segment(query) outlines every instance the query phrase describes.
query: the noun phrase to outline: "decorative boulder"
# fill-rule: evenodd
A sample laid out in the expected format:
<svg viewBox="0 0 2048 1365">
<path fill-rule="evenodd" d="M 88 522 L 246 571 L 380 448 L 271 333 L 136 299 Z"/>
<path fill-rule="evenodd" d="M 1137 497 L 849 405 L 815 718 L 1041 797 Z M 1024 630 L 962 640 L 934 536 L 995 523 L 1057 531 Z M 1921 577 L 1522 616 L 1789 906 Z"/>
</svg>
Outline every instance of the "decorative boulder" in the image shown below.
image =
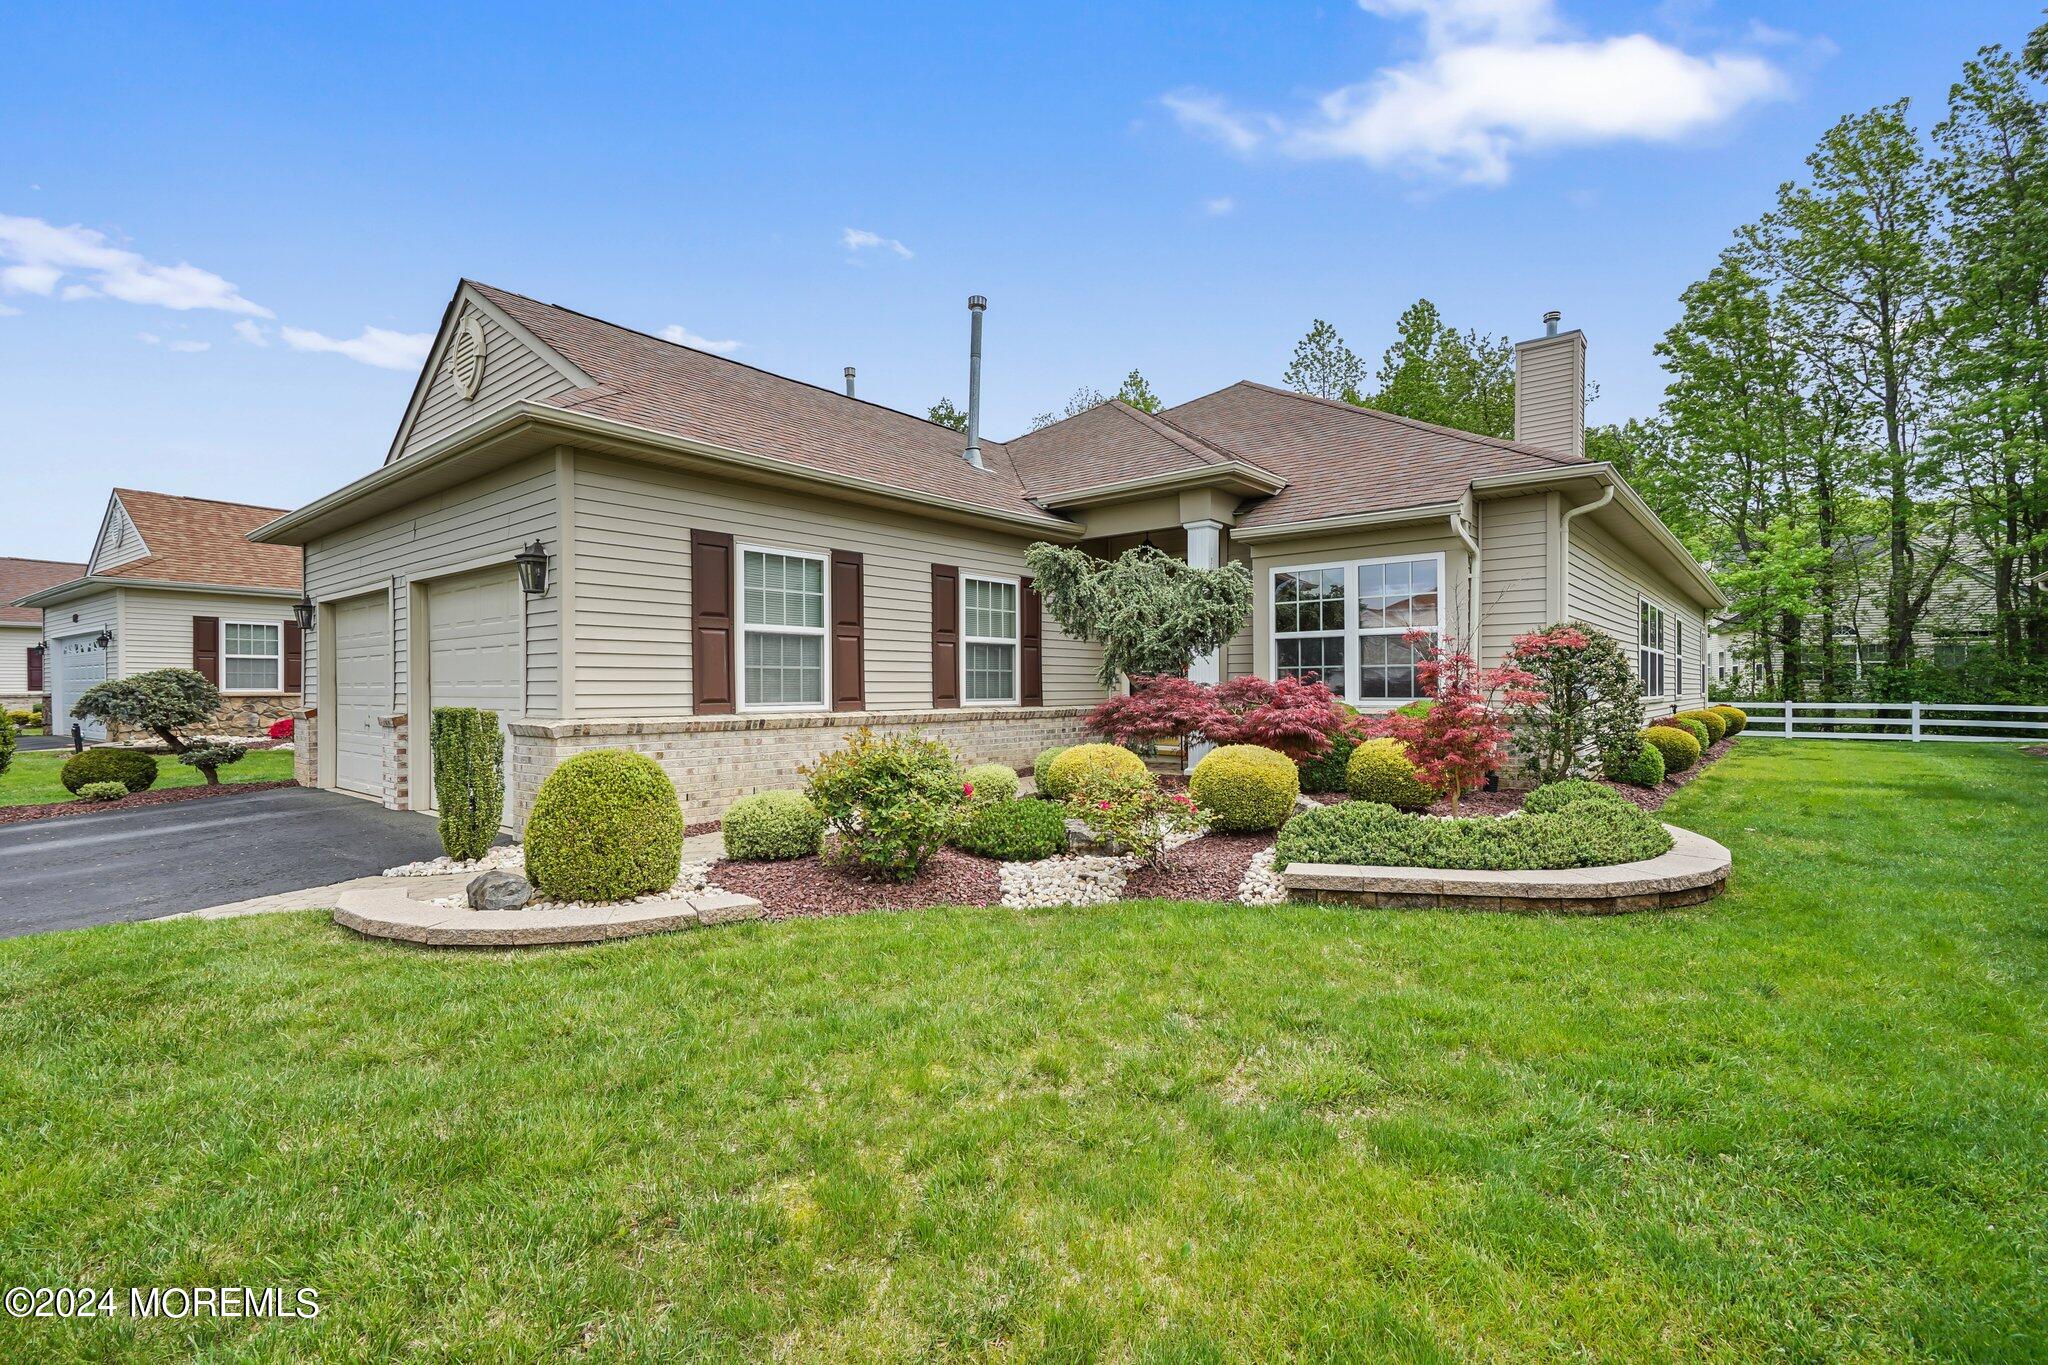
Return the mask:
<svg viewBox="0 0 2048 1365">
<path fill-rule="evenodd" d="M 466 886 L 467 901 L 472 910 L 485 911 L 517 910 L 525 906 L 533 898 L 534 888 L 523 876 L 501 870 L 492 870 L 473 878 Z"/>
</svg>

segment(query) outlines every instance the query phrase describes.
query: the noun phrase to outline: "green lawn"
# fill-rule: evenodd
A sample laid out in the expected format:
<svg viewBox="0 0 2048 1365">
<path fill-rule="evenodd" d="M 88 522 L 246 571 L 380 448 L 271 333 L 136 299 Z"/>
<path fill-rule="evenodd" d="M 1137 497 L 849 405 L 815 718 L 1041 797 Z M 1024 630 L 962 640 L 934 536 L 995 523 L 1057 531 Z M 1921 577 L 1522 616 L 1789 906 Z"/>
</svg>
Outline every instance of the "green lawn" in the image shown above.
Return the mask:
<svg viewBox="0 0 2048 1365">
<path fill-rule="evenodd" d="M 76 799 L 59 781 L 59 773 L 72 752 L 66 751 L 18 751 L 7 771 L 0 775 L 0 807 L 72 801 Z M 285 780 L 293 777 L 293 754 L 288 751 L 254 751 L 239 762 L 220 771 L 223 783 Z M 204 781 L 203 774 L 168 755 L 158 756 L 159 776 L 152 790 L 198 785 Z"/>
<path fill-rule="evenodd" d="M 0 942 L 0 1271 L 15 1284 L 314 1286 L 325 1311 L 316 1323 L 0 1323 L 0 1358 L 922 1358 L 938 1355 L 1161 1361 L 1273 1359 L 2034 1359 L 2048 1353 L 2048 921 L 2042 889 L 2048 764 L 2001 747 L 1751 740 L 1672 801 L 1667 817 L 1728 842 L 1737 861 L 1731 894 L 1695 911 L 1604 920 L 1145 903 L 1026 915 L 988 908 L 757 925 L 526 956 L 435 953 L 354 939 L 315 915 L 130 926 Z"/>
</svg>

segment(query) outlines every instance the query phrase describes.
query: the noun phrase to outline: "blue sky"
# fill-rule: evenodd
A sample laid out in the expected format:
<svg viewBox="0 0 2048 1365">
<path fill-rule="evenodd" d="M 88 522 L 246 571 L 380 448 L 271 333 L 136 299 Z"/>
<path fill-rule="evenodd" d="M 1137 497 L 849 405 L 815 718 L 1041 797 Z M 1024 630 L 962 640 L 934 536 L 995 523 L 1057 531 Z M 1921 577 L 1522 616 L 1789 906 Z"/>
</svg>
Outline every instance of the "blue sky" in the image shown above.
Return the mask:
<svg viewBox="0 0 2048 1365">
<path fill-rule="evenodd" d="M 864 396 L 919 412 L 942 393 L 964 402 L 966 294 L 989 295 L 985 430 L 1008 438 L 1083 382 L 1108 390 L 1135 364 L 1170 403 L 1246 377 L 1276 382 L 1296 338 L 1320 315 L 1375 361 L 1402 306 L 1426 294 L 1458 325 L 1529 336 L 1549 306 L 1588 332 L 1600 422 L 1652 411 L 1662 384 L 1651 350 L 1677 299 L 1839 114 L 1907 94 L 1930 122 L 1961 62 L 1981 43 L 2021 41 L 2036 9 L 1990 3 L 1598 4 L 1558 0 L 1328 0 L 1326 4 L 729 6 L 16 7 L 0 62 L 0 447 L 10 508 L 0 554 L 83 558 L 110 485 L 294 506 L 377 466 L 412 386 L 410 361 L 464 274 L 652 332 L 677 327 L 754 365 L 825 384 L 857 364 Z"/>
</svg>

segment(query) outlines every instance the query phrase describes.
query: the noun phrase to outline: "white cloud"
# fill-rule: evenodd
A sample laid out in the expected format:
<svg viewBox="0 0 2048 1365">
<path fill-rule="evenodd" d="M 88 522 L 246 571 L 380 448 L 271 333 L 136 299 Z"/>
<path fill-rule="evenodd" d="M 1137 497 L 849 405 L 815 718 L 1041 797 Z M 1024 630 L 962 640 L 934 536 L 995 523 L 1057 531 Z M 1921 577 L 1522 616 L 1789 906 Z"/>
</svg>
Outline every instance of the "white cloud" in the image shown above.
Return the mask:
<svg viewBox="0 0 2048 1365">
<path fill-rule="evenodd" d="M 10 263 L 0 271 L 0 290 L 49 296 L 60 281 L 73 277 L 62 293 L 66 300 L 100 296 L 177 310 L 209 309 L 260 317 L 274 316 L 270 310 L 243 297 L 237 287 L 217 274 L 186 263 L 167 265 L 151 262 L 137 253 L 111 244 L 102 232 L 78 225 L 59 226 L 37 218 L 0 215 L 0 260 Z"/>
<path fill-rule="evenodd" d="M 136 333 L 136 339 L 150 346 L 156 346 L 178 353 L 200 353 L 211 349 L 211 343 L 199 340 L 181 339 L 167 341 L 155 333 L 145 331 Z"/>
<path fill-rule="evenodd" d="M 333 353 L 376 367 L 397 370 L 415 370 L 423 364 L 434 340 L 434 333 L 406 333 L 370 326 L 355 338 L 343 339 L 331 337 L 316 331 L 284 325 L 278 331 L 286 345 L 295 351 Z"/>
<path fill-rule="evenodd" d="M 23 310 L 4 304 L 0 304 L 0 317 L 19 316 Z"/>
<path fill-rule="evenodd" d="M 678 324 L 672 324 L 663 328 L 658 335 L 663 339 L 686 347 L 717 354 L 729 354 L 742 348 L 746 343 L 736 339 L 712 340 L 699 335 Z"/>
<path fill-rule="evenodd" d="M 267 347 L 269 343 L 267 335 L 262 327 L 251 319 L 238 319 L 233 325 L 234 332 L 245 342 L 260 347 Z"/>
<path fill-rule="evenodd" d="M 1164 101 L 1185 126 L 1243 154 L 1266 147 L 1296 158 L 1350 158 L 1384 169 L 1416 170 L 1470 183 L 1496 185 L 1508 180 L 1515 157 L 1532 150 L 1626 140 L 1667 141 L 1725 121 L 1747 106 L 1783 93 L 1784 77 L 1764 58 L 1735 50 L 1696 55 L 1641 33 L 1598 39 L 1568 34 L 1551 0 L 1360 0 L 1361 7 L 1380 17 L 1421 21 L 1426 54 L 1419 60 L 1379 70 L 1370 80 L 1324 94 L 1313 115 L 1291 120 L 1232 112 L 1214 95 L 1180 91 Z"/>
<path fill-rule="evenodd" d="M 858 252 L 871 249 L 887 251 L 904 260 L 912 259 L 914 253 L 902 242 L 892 238 L 885 238 L 871 231 L 848 227 L 843 231 L 842 244 L 850 252 Z"/>
<path fill-rule="evenodd" d="M 1237 206 L 1234 198 L 1230 196 L 1219 196 L 1203 200 L 1203 211 L 1210 216 L 1226 216 L 1234 212 Z"/>
</svg>

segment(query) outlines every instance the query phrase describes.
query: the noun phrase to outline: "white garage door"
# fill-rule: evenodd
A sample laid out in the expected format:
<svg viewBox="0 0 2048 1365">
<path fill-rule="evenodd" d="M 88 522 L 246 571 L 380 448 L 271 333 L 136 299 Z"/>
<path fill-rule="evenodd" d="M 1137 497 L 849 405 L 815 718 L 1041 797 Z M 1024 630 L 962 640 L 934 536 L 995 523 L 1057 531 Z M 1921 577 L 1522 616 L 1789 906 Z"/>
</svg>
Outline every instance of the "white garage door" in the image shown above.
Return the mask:
<svg viewBox="0 0 2048 1365">
<path fill-rule="evenodd" d="M 427 592 L 430 715 L 417 719 L 431 723 L 431 708 L 470 707 L 495 711 L 503 722 L 522 716 L 524 703 L 524 603 L 514 570 L 509 568 L 432 583 Z M 415 728 L 416 742 L 426 739 L 425 727 Z M 431 765 L 429 761 L 429 794 L 431 803 Z"/>
<path fill-rule="evenodd" d="M 379 593 L 338 604 L 333 613 L 335 678 L 335 778 L 338 789 L 380 796 L 383 738 L 377 719 L 393 710 L 393 671 L 387 595 Z"/>
<path fill-rule="evenodd" d="M 91 634 L 80 634 L 52 640 L 50 665 L 54 673 L 52 681 L 52 702 L 56 718 L 52 733 L 68 734 L 73 721 L 71 709 L 83 692 L 106 678 L 106 659 L 96 631 Z M 81 732 L 87 740 L 104 740 L 104 727 L 96 722 L 80 721 Z"/>
</svg>

